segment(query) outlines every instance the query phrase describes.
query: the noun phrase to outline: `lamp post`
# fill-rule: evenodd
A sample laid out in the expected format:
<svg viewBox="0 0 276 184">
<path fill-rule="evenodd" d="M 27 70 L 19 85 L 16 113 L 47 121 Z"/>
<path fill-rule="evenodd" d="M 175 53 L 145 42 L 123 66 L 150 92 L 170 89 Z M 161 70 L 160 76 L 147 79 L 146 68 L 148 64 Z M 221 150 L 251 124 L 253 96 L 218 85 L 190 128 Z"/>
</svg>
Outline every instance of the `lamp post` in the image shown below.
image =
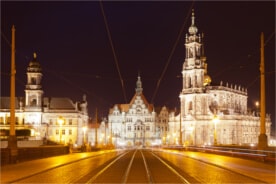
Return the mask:
<svg viewBox="0 0 276 184">
<path fill-rule="evenodd" d="M 259 105 L 260 107 L 259 101 L 256 101 L 255 103 L 256 111 L 256 115 L 259 116 L 260 114 L 259 109 Z"/>
<path fill-rule="evenodd" d="M 179 134 L 179 143 L 182 147 L 183 142 L 182 144 L 182 124 L 181 111 L 181 107 L 180 109 L 180 121 Z"/>
<path fill-rule="evenodd" d="M 58 123 L 60 127 L 59 130 L 60 128 L 59 132 L 60 136 L 60 144 L 62 140 L 62 131 L 61 133 L 62 129 L 61 130 L 62 126 L 62 123 L 63 125 L 64 121 L 63 117 L 60 116 L 57 121 L 58 121 Z"/>
<path fill-rule="evenodd" d="M 190 129 L 189 127 L 190 134 L 189 138 L 190 136 L 189 140 L 189 144 L 191 145 L 195 145 L 195 143 L 194 139 L 195 139 L 194 135 L 194 131 L 195 129 L 193 125 L 191 123 Z"/>
<path fill-rule="evenodd" d="M 216 116 L 215 114 L 213 119 L 214 127 L 214 145 L 217 145 L 217 138 L 216 125 L 219 121 L 217 114 Z"/>
<path fill-rule="evenodd" d="M 83 133 L 83 144 L 84 146 L 86 141 L 85 140 L 85 136 L 87 128 L 88 127 L 84 126 L 82 127 Z"/>
<path fill-rule="evenodd" d="M 264 48 L 265 47 L 264 40 L 264 34 L 262 31 L 261 35 L 261 39 L 260 58 L 260 133 L 258 139 L 258 149 L 266 149 L 268 146 L 266 131 L 266 106 L 265 87 L 265 67 Z"/>
<path fill-rule="evenodd" d="M 12 34 L 11 53 L 11 73 L 10 77 L 11 81 L 10 86 L 10 131 L 8 139 L 8 147 L 10 151 L 10 163 L 16 163 L 18 154 L 17 143 L 16 133 L 15 128 L 15 120 L 16 122 L 15 113 L 15 76 L 16 72 L 15 65 L 15 28 L 13 24 L 12 29 Z"/>
<path fill-rule="evenodd" d="M 173 143 L 175 146 L 176 142 L 176 133 L 173 133 Z"/>
</svg>

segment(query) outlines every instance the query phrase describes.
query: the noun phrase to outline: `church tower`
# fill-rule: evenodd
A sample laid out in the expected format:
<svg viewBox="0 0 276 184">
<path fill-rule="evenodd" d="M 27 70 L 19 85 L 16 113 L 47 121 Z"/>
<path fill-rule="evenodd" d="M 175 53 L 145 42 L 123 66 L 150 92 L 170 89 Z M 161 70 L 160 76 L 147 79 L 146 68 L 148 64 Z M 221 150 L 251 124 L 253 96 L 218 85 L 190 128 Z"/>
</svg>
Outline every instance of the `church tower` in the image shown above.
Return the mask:
<svg viewBox="0 0 276 184">
<path fill-rule="evenodd" d="M 202 112 L 201 105 L 199 104 L 206 103 L 206 97 L 204 100 L 205 87 L 211 83 L 211 78 L 207 74 L 207 66 L 206 59 L 204 51 L 203 39 L 203 35 L 198 34 L 198 30 L 195 24 L 195 15 L 193 10 L 191 20 L 191 25 L 189 28 L 189 34 L 186 34 L 185 45 L 186 56 L 184 61 L 182 70 L 183 86 L 182 90 L 180 94 L 181 108 L 181 113 L 183 117 L 189 114 L 193 115 L 196 114 L 205 114 L 208 112 Z M 207 110 L 202 110 L 205 111 Z"/>
<path fill-rule="evenodd" d="M 37 60 L 37 56 L 36 53 L 33 54 L 33 58 L 32 62 L 31 60 L 27 69 L 27 84 L 25 87 L 25 110 L 28 111 L 42 111 L 42 100 L 43 92 L 41 83 L 42 75 L 42 70 L 40 64 Z"/>
</svg>

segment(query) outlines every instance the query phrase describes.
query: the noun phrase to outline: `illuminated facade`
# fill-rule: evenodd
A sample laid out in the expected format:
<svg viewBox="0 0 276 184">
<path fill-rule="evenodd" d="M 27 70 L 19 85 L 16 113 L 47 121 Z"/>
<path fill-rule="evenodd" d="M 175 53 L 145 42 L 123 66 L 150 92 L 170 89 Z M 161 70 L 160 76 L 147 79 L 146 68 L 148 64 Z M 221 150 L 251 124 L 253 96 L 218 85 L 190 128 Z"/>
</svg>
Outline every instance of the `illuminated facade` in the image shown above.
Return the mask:
<svg viewBox="0 0 276 184">
<path fill-rule="evenodd" d="M 152 103 L 150 105 L 143 94 L 142 82 L 139 75 L 136 84 L 136 90 L 135 94 L 129 104 L 115 104 L 113 108 L 110 109 L 108 117 L 110 135 L 112 140 L 112 143 L 117 146 L 145 146 L 160 145 L 163 137 L 166 133 L 168 129 L 168 110 L 166 107 L 162 107 L 159 112 L 156 111 Z"/>
<path fill-rule="evenodd" d="M 203 35 L 197 34 L 198 29 L 195 25 L 195 18 L 193 12 L 191 25 L 189 28 L 189 34 L 186 34 L 185 46 L 186 50 L 186 57 L 182 69 L 183 87 L 179 97 L 180 97 L 181 110 L 177 116 L 173 115 L 170 115 L 168 136 L 170 136 L 169 141 L 172 144 L 176 142 L 178 144 L 172 137 L 177 133 L 177 137 L 183 137 L 182 138 L 182 144 L 195 145 L 218 144 L 233 144 L 237 145 L 248 144 L 257 144 L 260 131 L 260 117 L 254 112 L 249 113 L 247 107 L 247 89 L 236 85 L 223 84 L 221 81 L 219 85 L 211 85 L 211 78 L 207 73 L 207 67 L 206 58 L 204 52 Z M 267 114 L 266 121 L 266 131 L 269 141 L 271 123 L 270 116 Z M 180 128 L 180 119 L 181 121 L 181 136 L 179 132 Z"/>
<path fill-rule="evenodd" d="M 87 102 L 84 94 L 82 102 L 74 102 L 68 98 L 44 97 L 41 83 L 42 75 L 42 70 L 39 62 L 37 61 L 36 54 L 34 54 L 34 58 L 29 64 L 27 71 L 27 83 L 25 87 L 25 97 L 16 97 L 16 129 L 27 129 L 31 130 L 31 136 L 27 139 L 40 140 L 46 138 L 53 141 L 63 143 L 73 143 L 82 144 L 83 140 L 83 134 L 82 127 L 87 125 L 88 121 Z M 5 138 L 7 136 L 4 130 L 8 130 L 10 121 L 10 97 L 1 97 L 0 118 L 1 138 Z"/>
</svg>

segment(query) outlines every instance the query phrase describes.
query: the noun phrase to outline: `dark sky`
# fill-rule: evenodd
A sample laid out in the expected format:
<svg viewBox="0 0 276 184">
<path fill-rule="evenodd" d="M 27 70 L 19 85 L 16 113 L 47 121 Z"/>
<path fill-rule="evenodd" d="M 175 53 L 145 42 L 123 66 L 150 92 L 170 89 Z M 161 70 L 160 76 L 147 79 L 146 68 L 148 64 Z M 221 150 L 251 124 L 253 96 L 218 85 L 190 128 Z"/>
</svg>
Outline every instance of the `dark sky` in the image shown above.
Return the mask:
<svg viewBox="0 0 276 184">
<path fill-rule="evenodd" d="M 189 11 L 194 8 L 196 17 L 195 21 L 200 33 L 204 32 L 205 51 L 208 65 L 208 73 L 213 80 L 213 84 L 217 84 L 221 81 L 239 85 L 248 89 L 248 104 L 249 108 L 254 106 L 254 102 L 259 99 L 259 87 L 260 33 L 264 32 L 265 40 L 266 90 L 267 112 L 272 114 L 272 121 L 275 122 L 275 2 L 252 1 L 242 2 L 237 1 L 225 2 L 214 1 L 210 2 L 200 2 L 178 1 L 172 2 L 160 1 L 144 2 L 146 1 L 134 2 L 125 1 L 117 2 L 103 2 L 103 6 L 113 43 L 119 69 L 124 85 L 123 90 L 112 51 L 99 1 L 75 2 L 71 1 L 55 2 L 1 2 L 1 96 L 9 96 L 10 49 L 11 31 L 12 23 L 16 28 L 16 96 L 23 96 L 26 82 L 26 69 L 29 62 L 32 58 L 33 52 L 37 52 L 38 58 L 43 70 L 43 79 L 42 83 L 45 97 L 68 97 L 75 101 L 81 101 L 83 93 L 87 95 L 90 116 L 94 115 L 96 106 L 102 116 L 106 116 L 110 107 L 117 103 L 129 103 L 135 92 L 135 87 L 138 73 L 140 73 L 146 98 L 157 107 L 165 105 L 171 108 L 179 107 L 179 94 L 182 88 L 181 71 L 185 56 L 184 38 L 191 23 Z M 156 87 L 159 79 L 161 84 Z M 180 32 L 183 25 L 185 30 Z"/>
</svg>

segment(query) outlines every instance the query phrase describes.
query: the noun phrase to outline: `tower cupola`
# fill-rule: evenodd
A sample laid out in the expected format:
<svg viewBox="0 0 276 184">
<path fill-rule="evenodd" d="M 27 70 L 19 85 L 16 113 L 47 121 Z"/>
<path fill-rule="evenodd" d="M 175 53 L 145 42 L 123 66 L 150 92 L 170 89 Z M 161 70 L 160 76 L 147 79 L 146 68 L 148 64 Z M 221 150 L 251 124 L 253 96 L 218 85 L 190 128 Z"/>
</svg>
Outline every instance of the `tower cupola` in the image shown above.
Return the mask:
<svg viewBox="0 0 276 184">
<path fill-rule="evenodd" d="M 136 86 L 136 94 L 142 94 L 143 88 L 142 89 L 142 84 L 140 75 L 139 74 L 137 79 Z"/>
<path fill-rule="evenodd" d="M 192 14 L 191 21 L 192 19 L 191 24 L 191 26 L 189 28 L 189 33 L 192 35 L 196 35 L 196 34 L 198 30 L 196 26 L 195 25 L 195 20 L 194 11 L 193 9 Z"/>
<path fill-rule="evenodd" d="M 28 72 L 41 72 L 42 70 L 40 64 L 37 60 L 37 55 L 35 52 L 33 55 L 33 60 L 31 60 L 27 69 Z"/>
</svg>

